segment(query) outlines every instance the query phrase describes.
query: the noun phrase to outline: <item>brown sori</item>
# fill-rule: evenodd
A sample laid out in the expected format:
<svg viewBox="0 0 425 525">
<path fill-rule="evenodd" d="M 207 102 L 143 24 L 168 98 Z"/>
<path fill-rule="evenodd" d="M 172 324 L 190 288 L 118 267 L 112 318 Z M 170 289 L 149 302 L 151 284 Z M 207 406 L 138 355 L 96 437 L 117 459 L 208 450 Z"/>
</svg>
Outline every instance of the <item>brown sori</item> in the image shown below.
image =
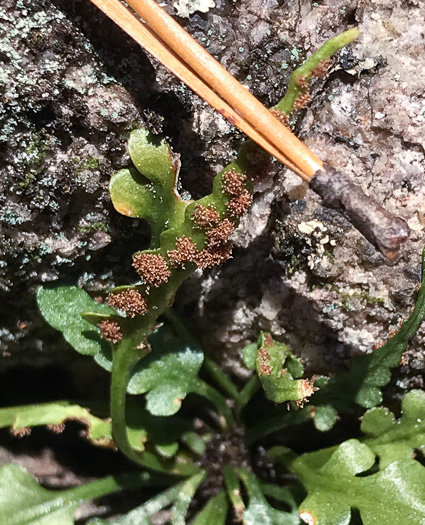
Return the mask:
<svg viewBox="0 0 425 525">
<path fill-rule="evenodd" d="M 267 350 L 263 347 L 258 352 L 258 362 L 261 376 L 262 375 L 271 375 L 272 371 L 272 368 L 270 364 L 270 359 L 271 357 L 269 351 Z"/>
<path fill-rule="evenodd" d="M 210 228 L 214 226 L 219 222 L 220 218 L 219 214 L 213 206 L 204 206 L 200 204 L 196 204 L 192 214 L 193 219 L 196 225 L 201 228 Z"/>
<path fill-rule="evenodd" d="M 295 83 L 299 86 L 303 88 L 304 88 L 308 87 L 309 83 L 309 82 L 305 75 L 298 75 L 295 80 Z"/>
<path fill-rule="evenodd" d="M 230 244 L 225 244 L 215 249 L 211 250 L 204 249 L 197 254 L 196 261 L 197 266 L 202 270 L 208 268 L 216 266 L 221 264 L 230 258 L 232 252 Z"/>
<path fill-rule="evenodd" d="M 246 213 L 250 206 L 252 202 L 252 196 L 250 192 L 245 189 L 241 194 L 237 196 L 232 198 L 227 204 L 227 210 L 230 215 L 236 217 L 240 217 Z"/>
<path fill-rule="evenodd" d="M 132 265 L 140 276 L 143 282 L 150 286 L 157 287 L 168 281 L 171 272 L 168 267 L 165 259 L 160 254 L 146 253 L 137 253 L 133 255 L 133 261 Z"/>
<path fill-rule="evenodd" d="M 197 250 L 196 244 L 188 237 L 184 235 L 177 239 L 176 244 L 176 250 L 168 250 L 168 256 L 172 265 L 175 266 L 184 266 L 185 263 L 190 262 L 195 262 Z"/>
<path fill-rule="evenodd" d="M 323 60 L 311 71 L 311 76 L 314 77 L 319 78 L 323 78 L 327 76 L 329 68 L 330 68 L 333 62 L 331 59 L 328 58 Z"/>
<path fill-rule="evenodd" d="M 130 317 L 134 318 L 138 315 L 143 315 L 147 312 L 148 308 L 146 299 L 135 289 L 131 289 L 116 293 L 110 293 L 108 300 L 108 304 L 113 307 L 126 313 Z"/>
<path fill-rule="evenodd" d="M 122 339 L 122 334 L 120 326 L 117 322 L 112 320 L 107 319 L 102 321 L 98 324 L 102 337 L 106 340 L 110 342 L 115 344 L 119 343 Z"/>
<path fill-rule="evenodd" d="M 282 124 L 288 128 L 290 128 L 290 119 L 288 115 L 281 111 L 277 109 L 271 109 L 270 111 Z"/>
<path fill-rule="evenodd" d="M 304 94 L 299 94 L 294 103 L 294 109 L 297 110 L 303 109 L 305 107 L 311 102 L 312 98 L 312 96 L 308 93 L 302 93 Z"/>
<path fill-rule="evenodd" d="M 236 170 L 232 169 L 223 174 L 222 179 L 222 186 L 225 192 L 231 195 L 235 195 L 236 196 L 241 194 L 244 190 L 244 184 L 246 180 L 246 175 L 235 171 Z"/>
<path fill-rule="evenodd" d="M 228 239 L 234 230 L 234 225 L 229 219 L 225 219 L 216 227 L 207 232 L 207 244 L 209 249 L 213 249 L 226 243 Z"/>
</svg>

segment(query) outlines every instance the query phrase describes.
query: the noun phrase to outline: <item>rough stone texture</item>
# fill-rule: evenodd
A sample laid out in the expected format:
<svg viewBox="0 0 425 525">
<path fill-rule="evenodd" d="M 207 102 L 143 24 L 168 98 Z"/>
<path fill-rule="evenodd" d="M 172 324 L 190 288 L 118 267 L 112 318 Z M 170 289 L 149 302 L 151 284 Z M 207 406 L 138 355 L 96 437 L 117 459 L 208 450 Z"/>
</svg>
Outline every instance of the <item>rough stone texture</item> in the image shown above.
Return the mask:
<svg viewBox="0 0 425 525">
<path fill-rule="evenodd" d="M 406 219 L 412 231 L 411 238 L 397 264 L 390 264 L 337 213 L 321 208 L 319 199 L 294 175 L 282 170 L 270 186 L 260 188 L 251 213 L 237 233 L 236 243 L 239 247 L 233 261 L 193 286 L 202 288 L 198 321 L 207 342 L 211 345 L 211 329 L 215 335 L 217 353 L 226 348 L 224 360 L 228 368 L 243 374 L 237 354 L 245 343 L 252 340 L 260 329 L 268 330 L 292 345 L 305 359 L 311 371 L 328 371 L 357 352 L 368 352 L 405 318 L 413 305 L 416 286 L 420 279 L 420 263 L 425 223 L 423 126 L 424 122 L 424 91 L 418 76 L 425 65 L 418 50 L 424 41 L 423 7 L 414 4 L 381 2 L 324 2 L 313 8 L 306 1 L 301 4 L 302 19 L 296 6 L 288 2 L 281 8 L 286 14 L 279 22 L 279 31 L 287 36 L 287 41 L 301 42 L 302 49 L 313 49 L 349 21 L 358 23 L 362 35 L 349 54 L 344 52 L 326 84 L 316 95 L 304 118 L 299 124 L 299 134 L 315 152 L 352 178 L 387 208 Z M 424 328 L 422 327 L 408 353 L 403 372 L 411 376 L 398 386 L 422 385 Z"/>
<path fill-rule="evenodd" d="M 313 3 L 303 0 L 219 0 L 207 14 L 196 13 L 181 23 L 267 106 L 282 98 L 289 73 L 325 40 L 357 23 L 361 30 L 360 40 L 339 57 L 329 78 L 317 86 L 313 102 L 297 123 L 297 132 L 315 152 L 363 186 L 390 210 L 406 218 L 413 232 L 398 262 L 390 266 L 339 214 L 322 208 L 320 200 L 294 175 L 272 163 L 267 177 L 257 184 L 253 209 L 235 235 L 234 259 L 220 268 L 193 277 L 178 296 L 177 304 L 203 336 L 206 347 L 237 375 L 246 375 L 239 358 L 243 346 L 257 337 L 259 329 L 269 330 L 305 358 L 310 373 L 326 372 L 342 365 L 355 353 L 368 352 L 406 317 L 412 307 L 420 274 L 420 260 L 425 228 L 424 141 L 425 134 L 424 57 L 425 8 L 421 2 L 389 0 L 329 0 Z M 142 123 L 165 134 L 182 160 L 182 187 L 196 198 L 208 192 L 213 176 L 233 158 L 243 137 L 136 46 L 86 0 L 3 0 L 0 7 L 0 370 L 27 364 L 40 366 L 53 361 L 67 367 L 74 355 L 55 333 L 48 329 L 37 313 L 33 296 L 35 285 L 50 281 L 77 283 L 96 294 L 104 294 L 109 286 L 137 279 L 130 267 L 132 252 L 145 246 L 148 232 L 142 223 L 117 216 L 110 205 L 106 186 L 111 172 L 129 164 L 124 144 L 129 131 Z M 422 372 L 425 366 L 425 327 L 420 330 L 407 355 L 398 386 L 422 386 Z"/>
</svg>

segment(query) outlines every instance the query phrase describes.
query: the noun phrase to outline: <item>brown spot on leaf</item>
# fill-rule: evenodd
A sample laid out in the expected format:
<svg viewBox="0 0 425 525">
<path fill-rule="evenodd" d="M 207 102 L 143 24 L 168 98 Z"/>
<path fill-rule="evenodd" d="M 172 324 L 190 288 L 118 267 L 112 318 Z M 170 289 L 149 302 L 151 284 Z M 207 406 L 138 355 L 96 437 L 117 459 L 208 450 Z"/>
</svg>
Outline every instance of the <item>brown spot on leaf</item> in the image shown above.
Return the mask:
<svg viewBox="0 0 425 525">
<path fill-rule="evenodd" d="M 176 242 L 176 249 L 168 251 L 168 256 L 172 265 L 175 266 L 184 266 L 185 263 L 190 262 L 195 262 L 196 258 L 197 250 L 196 246 L 192 239 L 186 236 L 181 236 Z"/>
<path fill-rule="evenodd" d="M 118 293 L 113 293 L 109 294 L 108 300 L 108 304 L 114 308 L 122 311 L 126 313 L 129 317 L 133 318 L 139 315 L 144 315 L 148 310 L 147 301 L 137 290 L 133 289 L 129 289 Z"/>
<path fill-rule="evenodd" d="M 237 196 L 232 198 L 227 204 L 227 212 L 232 216 L 238 218 L 245 214 L 248 210 L 252 202 L 252 196 L 250 192 L 244 189 L 241 194 Z"/>
<path fill-rule="evenodd" d="M 317 525 L 317 521 L 315 516 L 309 512 L 300 510 L 299 513 L 300 518 L 308 525 Z"/>
<path fill-rule="evenodd" d="M 100 322 L 98 326 L 100 330 L 102 337 L 106 340 L 114 344 L 119 343 L 122 339 L 122 333 L 119 324 L 115 321 L 107 319 Z"/>
<path fill-rule="evenodd" d="M 133 210 L 132 210 L 124 205 L 116 204 L 114 204 L 114 208 L 121 214 L 126 216 L 131 217 L 133 216 Z"/>
<path fill-rule="evenodd" d="M 143 282 L 149 286 L 158 287 L 162 284 L 168 281 L 171 272 L 168 267 L 166 260 L 159 254 L 147 253 L 137 253 L 133 255 L 133 260 L 132 265 L 140 276 Z"/>
<path fill-rule="evenodd" d="M 196 225 L 201 228 L 210 228 L 215 226 L 219 222 L 220 218 L 219 214 L 213 206 L 204 206 L 200 204 L 196 204 L 194 210 L 192 214 L 193 219 Z"/>
<path fill-rule="evenodd" d="M 181 397 L 177 397 L 173 399 L 173 404 L 179 407 L 181 406 L 182 402 L 183 399 Z"/>
</svg>

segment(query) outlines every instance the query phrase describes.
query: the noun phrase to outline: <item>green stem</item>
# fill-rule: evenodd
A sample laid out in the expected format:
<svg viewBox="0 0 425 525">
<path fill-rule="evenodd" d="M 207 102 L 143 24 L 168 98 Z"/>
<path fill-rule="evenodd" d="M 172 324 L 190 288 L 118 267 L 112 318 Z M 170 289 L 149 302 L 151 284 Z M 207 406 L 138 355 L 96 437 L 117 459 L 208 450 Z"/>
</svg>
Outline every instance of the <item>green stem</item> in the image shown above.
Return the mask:
<svg viewBox="0 0 425 525">
<path fill-rule="evenodd" d="M 150 523 L 149 518 L 168 506 L 174 502 L 179 495 L 183 487 L 183 483 L 179 483 L 153 497 L 140 506 L 134 509 L 117 521 L 113 521 L 118 525 L 129 525 Z"/>
<path fill-rule="evenodd" d="M 289 412 L 285 412 L 277 416 L 271 418 L 267 420 L 263 420 L 257 425 L 247 429 L 246 440 L 247 445 L 250 446 L 260 439 L 272 433 L 283 429 L 292 426 L 311 420 L 311 414 L 307 407 L 301 409 L 293 410 Z"/>
<path fill-rule="evenodd" d="M 241 493 L 241 489 L 239 480 L 236 474 L 235 469 L 232 465 L 227 465 L 224 469 L 223 474 L 224 480 L 228 495 L 233 507 L 235 513 L 235 517 L 237 521 L 242 521 L 242 516 L 245 510 L 245 504 L 242 498 Z"/>
<path fill-rule="evenodd" d="M 144 467 L 161 472 L 185 476 L 199 472 L 199 467 L 187 461 L 179 462 L 176 457 L 176 463 L 167 467 L 154 453 L 146 451 L 141 455 L 132 448 L 128 434 L 126 419 L 127 388 L 131 373 L 134 367 L 148 352 L 148 348 L 141 350 L 136 348 L 135 342 L 130 339 L 124 339 L 115 350 L 113 362 L 111 385 L 111 391 L 110 410 L 112 421 L 112 436 L 116 445 L 127 458 Z"/>
<path fill-rule="evenodd" d="M 171 325 L 173 328 L 181 337 L 190 341 L 196 346 L 200 346 L 198 341 L 194 334 L 186 325 L 182 320 L 178 314 L 172 309 L 174 308 L 170 308 L 164 312 L 163 315 Z"/>
<path fill-rule="evenodd" d="M 171 525 L 184 525 L 186 522 L 186 515 L 190 504 L 199 486 L 205 480 L 207 473 L 203 471 L 185 481 L 181 487 L 181 490 L 175 501 L 171 514 L 171 519 L 170 521 Z"/>
<path fill-rule="evenodd" d="M 324 43 L 311 57 L 292 73 L 285 96 L 273 109 L 278 109 L 289 116 L 293 110 L 295 101 L 300 94 L 308 91 L 308 87 L 302 87 L 297 82 L 298 77 L 304 77 L 308 80 L 313 69 L 318 66 L 320 62 L 329 58 L 341 49 L 349 44 L 359 36 L 359 28 L 352 28 L 333 38 Z"/>
<path fill-rule="evenodd" d="M 235 400 L 239 399 L 240 394 L 232 381 L 212 359 L 206 356 L 204 360 L 204 365 L 205 369 L 209 374 L 222 389 L 228 395 Z"/>
<path fill-rule="evenodd" d="M 80 486 L 59 492 L 64 499 L 70 498 L 80 503 L 89 500 L 100 497 L 122 490 L 130 489 L 149 486 L 167 484 L 170 482 L 170 478 L 165 478 L 146 472 L 132 474 L 127 474 L 119 476 L 111 476 Z"/>
<path fill-rule="evenodd" d="M 129 380 L 131 371 L 136 363 L 149 351 L 138 351 L 134 346 L 130 338 L 122 341 L 114 351 L 112 372 L 110 409 L 112 421 L 112 432 L 114 441 L 120 450 L 131 460 L 141 465 L 144 464 L 140 455 L 134 451 L 130 444 L 127 433 L 126 416 L 127 387 Z"/>
<path fill-rule="evenodd" d="M 256 392 L 260 389 L 261 385 L 257 375 L 253 376 L 250 379 L 243 388 L 238 395 L 236 402 L 239 410 L 241 410 L 251 399 Z"/>
<path fill-rule="evenodd" d="M 210 400 L 214 405 L 218 413 L 220 425 L 223 430 L 234 427 L 235 423 L 232 413 L 226 402 L 226 398 L 215 389 L 200 379 L 198 379 L 194 385 L 194 392 Z"/>
</svg>

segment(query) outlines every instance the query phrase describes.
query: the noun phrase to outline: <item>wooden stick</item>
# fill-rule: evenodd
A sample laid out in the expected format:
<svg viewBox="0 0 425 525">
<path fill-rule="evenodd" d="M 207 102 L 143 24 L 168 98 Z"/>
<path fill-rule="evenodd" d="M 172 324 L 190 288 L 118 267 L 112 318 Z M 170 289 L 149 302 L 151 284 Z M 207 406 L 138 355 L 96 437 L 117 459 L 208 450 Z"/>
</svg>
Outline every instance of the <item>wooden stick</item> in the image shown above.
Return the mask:
<svg viewBox="0 0 425 525">
<path fill-rule="evenodd" d="M 248 136 L 281 162 L 310 183 L 310 187 L 323 197 L 325 205 L 337 209 L 346 215 L 355 227 L 390 260 L 394 260 L 398 255 L 400 247 L 409 237 L 409 228 L 405 221 L 389 213 L 364 194 L 360 187 L 355 185 L 330 166 L 326 165 L 281 123 L 181 27 L 152 0 L 126 0 L 147 24 L 140 21 L 124 7 L 120 0 L 90 0 L 174 74 Z"/>
<path fill-rule="evenodd" d="M 131 37 L 164 65 L 191 89 L 218 111 L 233 125 L 237 127 L 266 151 L 300 176 L 305 179 L 305 174 L 273 145 L 266 139 L 248 122 L 242 117 L 195 74 L 152 33 L 151 29 L 141 22 L 132 14 L 118 0 L 90 0 Z"/>
<path fill-rule="evenodd" d="M 137 12 L 153 31 L 157 35 L 187 64 L 207 83 L 242 116 L 250 123 L 254 123 L 257 130 L 281 151 L 303 174 L 304 180 L 310 180 L 316 172 L 323 169 L 323 162 L 301 141 L 287 128 L 274 117 L 267 108 L 263 105 L 229 73 L 169 15 L 152 0 L 127 0 L 128 4 Z"/>
</svg>

